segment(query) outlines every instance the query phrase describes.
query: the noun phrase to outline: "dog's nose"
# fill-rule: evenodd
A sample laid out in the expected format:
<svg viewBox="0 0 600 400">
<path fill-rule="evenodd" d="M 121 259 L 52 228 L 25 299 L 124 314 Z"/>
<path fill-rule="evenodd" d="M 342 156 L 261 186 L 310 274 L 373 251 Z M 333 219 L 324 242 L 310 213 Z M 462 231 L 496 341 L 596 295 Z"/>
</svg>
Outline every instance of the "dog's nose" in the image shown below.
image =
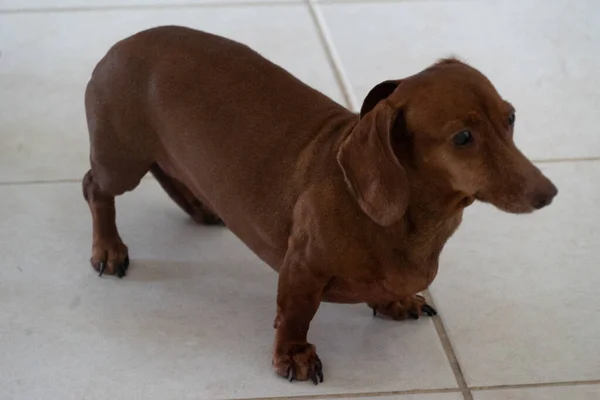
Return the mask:
<svg viewBox="0 0 600 400">
<path fill-rule="evenodd" d="M 549 185 L 546 188 L 536 193 L 533 197 L 532 206 L 536 209 L 540 209 L 545 207 L 551 204 L 554 197 L 558 194 L 558 190 L 555 185 L 548 181 Z"/>
</svg>

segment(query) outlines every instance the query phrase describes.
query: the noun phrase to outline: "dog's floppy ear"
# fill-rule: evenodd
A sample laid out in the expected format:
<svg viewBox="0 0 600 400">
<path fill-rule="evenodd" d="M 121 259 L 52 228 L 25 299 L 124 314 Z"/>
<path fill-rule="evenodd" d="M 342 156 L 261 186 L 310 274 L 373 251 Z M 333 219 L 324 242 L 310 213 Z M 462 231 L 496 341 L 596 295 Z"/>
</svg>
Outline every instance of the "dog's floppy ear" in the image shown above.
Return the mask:
<svg viewBox="0 0 600 400">
<path fill-rule="evenodd" d="M 377 105 L 377 103 L 391 95 L 399 85 L 401 81 L 399 80 L 388 80 L 380 83 L 370 90 L 363 102 L 360 112 L 360 117 L 363 117 Z"/>
<path fill-rule="evenodd" d="M 403 216 L 408 205 L 409 186 L 406 173 L 394 153 L 392 147 L 392 131 L 397 126 L 396 120 L 401 112 L 393 107 L 389 102 L 381 97 L 376 101 L 377 97 L 385 93 L 390 93 L 391 86 L 388 82 L 384 82 L 370 92 L 365 101 L 359 122 L 340 147 L 337 156 L 337 160 L 343 172 L 345 179 L 362 210 L 376 223 L 382 226 L 389 226 L 399 221 Z"/>
</svg>

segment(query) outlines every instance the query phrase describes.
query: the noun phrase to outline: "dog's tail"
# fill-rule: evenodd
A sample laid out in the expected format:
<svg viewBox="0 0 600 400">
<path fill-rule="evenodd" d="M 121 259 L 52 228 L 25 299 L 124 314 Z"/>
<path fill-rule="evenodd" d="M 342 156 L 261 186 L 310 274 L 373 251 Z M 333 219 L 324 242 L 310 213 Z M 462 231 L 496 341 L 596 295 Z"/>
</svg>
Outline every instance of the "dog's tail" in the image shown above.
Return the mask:
<svg viewBox="0 0 600 400">
<path fill-rule="evenodd" d="M 199 224 L 210 225 L 223 225 L 223 221 L 215 214 L 204 206 L 183 183 L 170 176 L 156 163 L 151 166 L 150 171 L 155 178 L 173 201 Z"/>
</svg>

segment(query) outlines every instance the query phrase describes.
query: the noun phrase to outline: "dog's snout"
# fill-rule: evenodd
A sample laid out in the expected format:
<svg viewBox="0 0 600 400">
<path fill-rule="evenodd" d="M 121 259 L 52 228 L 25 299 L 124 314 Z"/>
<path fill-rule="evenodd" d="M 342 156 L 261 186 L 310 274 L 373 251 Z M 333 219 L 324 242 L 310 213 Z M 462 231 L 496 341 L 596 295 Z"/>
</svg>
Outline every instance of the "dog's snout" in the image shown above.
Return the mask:
<svg viewBox="0 0 600 400">
<path fill-rule="evenodd" d="M 536 209 L 540 209 L 545 207 L 551 204 L 554 197 L 558 194 L 558 190 L 555 185 L 548 181 L 546 187 L 540 190 L 535 193 L 532 199 L 532 206 Z"/>
</svg>

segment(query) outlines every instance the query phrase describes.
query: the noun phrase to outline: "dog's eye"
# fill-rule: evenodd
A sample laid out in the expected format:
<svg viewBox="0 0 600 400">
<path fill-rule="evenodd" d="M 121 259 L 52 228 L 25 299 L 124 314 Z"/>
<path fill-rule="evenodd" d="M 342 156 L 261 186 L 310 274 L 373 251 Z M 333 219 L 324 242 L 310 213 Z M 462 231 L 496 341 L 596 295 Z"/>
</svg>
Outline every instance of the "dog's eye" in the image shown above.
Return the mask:
<svg viewBox="0 0 600 400">
<path fill-rule="evenodd" d="M 455 145 L 460 146 L 464 146 L 472 142 L 473 141 L 473 137 L 470 131 L 466 130 L 462 131 L 454 136 L 453 140 Z"/>
<path fill-rule="evenodd" d="M 509 115 L 508 119 L 509 125 L 512 126 L 514 125 L 516 117 L 514 112 L 513 112 Z"/>
</svg>

